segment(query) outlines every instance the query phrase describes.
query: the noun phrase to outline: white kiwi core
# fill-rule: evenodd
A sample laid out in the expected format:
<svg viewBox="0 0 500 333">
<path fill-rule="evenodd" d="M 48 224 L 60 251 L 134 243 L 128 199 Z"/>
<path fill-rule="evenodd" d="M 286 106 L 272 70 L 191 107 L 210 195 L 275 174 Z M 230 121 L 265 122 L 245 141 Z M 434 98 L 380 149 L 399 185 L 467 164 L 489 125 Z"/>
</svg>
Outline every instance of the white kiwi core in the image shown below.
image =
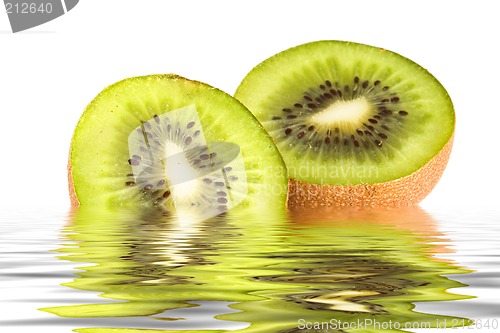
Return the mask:
<svg viewBox="0 0 500 333">
<path fill-rule="evenodd" d="M 337 127 L 352 128 L 357 128 L 361 123 L 371 112 L 371 106 L 365 97 L 360 97 L 353 100 L 340 100 L 335 102 L 328 106 L 322 111 L 315 114 L 310 118 L 311 122 L 318 126 L 325 126 L 329 127 L 332 125 L 336 125 Z"/>
</svg>

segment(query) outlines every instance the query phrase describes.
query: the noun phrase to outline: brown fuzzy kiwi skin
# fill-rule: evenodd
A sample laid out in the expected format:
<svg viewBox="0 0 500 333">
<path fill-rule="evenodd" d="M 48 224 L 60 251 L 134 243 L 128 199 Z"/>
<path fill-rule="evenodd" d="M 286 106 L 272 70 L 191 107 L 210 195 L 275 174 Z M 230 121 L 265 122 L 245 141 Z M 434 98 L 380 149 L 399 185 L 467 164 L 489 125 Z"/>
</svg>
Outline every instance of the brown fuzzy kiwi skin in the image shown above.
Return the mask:
<svg viewBox="0 0 500 333">
<path fill-rule="evenodd" d="M 289 179 L 288 198 L 288 207 L 308 207 L 312 208 L 324 206 L 360 206 L 391 207 L 409 206 L 416 205 L 422 201 L 433 189 L 436 185 L 441 177 L 448 162 L 453 144 L 454 135 L 453 133 L 449 140 L 437 154 L 421 168 L 409 175 L 398 179 L 381 183 L 372 184 L 350 185 L 319 185 L 293 179 Z"/>
<path fill-rule="evenodd" d="M 72 177 L 72 166 L 70 158 L 71 155 L 69 153 L 68 159 L 67 170 L 68 184 L 68 188 L 71 206 L 73 208 L 77 208 L 80 204 L 76 194 Z M 70 151 L 71 153 L 71 149 L 70 147 Z"/>
</svg>

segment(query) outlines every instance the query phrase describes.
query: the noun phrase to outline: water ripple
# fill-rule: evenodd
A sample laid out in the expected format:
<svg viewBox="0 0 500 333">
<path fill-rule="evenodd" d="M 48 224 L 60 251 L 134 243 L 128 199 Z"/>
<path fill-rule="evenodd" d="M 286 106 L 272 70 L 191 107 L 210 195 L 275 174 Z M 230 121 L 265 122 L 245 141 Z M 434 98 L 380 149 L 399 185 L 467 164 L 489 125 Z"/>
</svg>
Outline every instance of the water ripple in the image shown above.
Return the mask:
<svg viewBox="0 0 500 333">
<path fill-rule="evenodd" d="M 417 207 L 405 209 L 334 209 L 257 212 L 236 211 L 195 224 L 184 224 L 174 216 L 152 211 L 132 212 L 79 210 L 64 221 L 59 218 L 50 221 L 18 224 L 11 220 L 1 226 L 0 281 L 9 287 L 0 305 L 8 316 L 0 320 L 0 327 L 12 329 L 26 327 L 78 328 L 79 332 L 98 333 L 114 328 L 116 332 L 133 332 L 125 329 L 182 331 L 233 330 L 244 332 L 307 332 L 302 323 L 325 323 L 333 320 L 351 323 L 372 318 L 381 323 L 441 323 L 454 318 L 470 323 L 469 319 L 499 316 L 499 303 L 483 294 L 476 299 L 478 290 L 490 294 L 499 287 L 500 253 L 497 238 L 498 227 L 484 221 L 473 227 L 466 221 L 446 215 L 436 218 Z"/>
</svg>

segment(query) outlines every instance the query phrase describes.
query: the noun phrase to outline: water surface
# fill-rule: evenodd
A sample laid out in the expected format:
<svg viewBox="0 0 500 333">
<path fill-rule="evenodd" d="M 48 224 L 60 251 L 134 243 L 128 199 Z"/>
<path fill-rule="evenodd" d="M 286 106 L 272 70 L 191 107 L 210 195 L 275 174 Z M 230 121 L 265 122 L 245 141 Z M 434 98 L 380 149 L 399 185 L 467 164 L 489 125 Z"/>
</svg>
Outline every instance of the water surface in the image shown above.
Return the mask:
<svg viewBox="0 0 500 333">
<path fill-rule="evenodd" d="M 383 210 L 365 209 L 360 210 L 344 209 L 257 212 L 239 211 L 194 223 L 157 211 L 108 211 L 82 210 L 65 215 L 26 219 L 21 214 L 5 217 L 1 223 L 0 276 L 2 289 L 0 326 L 11 332 L 37 329 L 53 332 L 121 332 L 125 333 L 170 332 L 348 332 L 417 331 L 421 329 L 467 326 L 469 331 L 489 321 L 492 330 L 499 317 L 500 300 L 490 296 L 498 291 L 500 248 L 496 239 L 500 233 L 495 218 L 478 220 L 473 216 L 450 214 L 430 214 L 419 208 Z"/>
</svg>

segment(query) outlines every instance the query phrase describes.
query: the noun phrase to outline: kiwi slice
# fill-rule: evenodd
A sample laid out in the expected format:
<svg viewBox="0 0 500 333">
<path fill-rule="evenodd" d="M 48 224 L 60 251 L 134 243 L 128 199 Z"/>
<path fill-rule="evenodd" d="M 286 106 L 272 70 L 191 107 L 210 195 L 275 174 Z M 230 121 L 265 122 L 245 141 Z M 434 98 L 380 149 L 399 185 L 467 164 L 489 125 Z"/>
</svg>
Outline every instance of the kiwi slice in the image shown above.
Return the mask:
<svg viewBox="0 0 500 333">
<path fill-rule="evenodd" d="M 406 205 L 418 203 L 431 191 L 439 179 L 447 163 L 451 148 L 455 122 L 454 109 L 450 98 L 443 86 L 426 70 L 414 62 L 396 53 L 368 45 L 341 41 L 318 41 L 294 47 L 271 57 L 254 68 L 242 81 L 235 94 L 259 120 L 274 139 L 286 163 L 290 180 L 289 201 L 290 205 Z"/>
<path fill-rule="evenodd" d="M 273 141 L 253 115 L 239 102 L 229 95 L 206 84 L 186 79 L 176 75 L 151 75 L 125 79 L 106 88 L 89 104 L 77 124 L 71 144 L 68 170 L 70 192 L 73 205 L 87 205 L 106 206 L 125 205 L 158 206 L 179 213 L 207 218 L 217 215 L 236 206 L 252 206 L 272 203 L 285 206 L 287 191 L 287 178 L 284 163 Z"/>
</svg>

